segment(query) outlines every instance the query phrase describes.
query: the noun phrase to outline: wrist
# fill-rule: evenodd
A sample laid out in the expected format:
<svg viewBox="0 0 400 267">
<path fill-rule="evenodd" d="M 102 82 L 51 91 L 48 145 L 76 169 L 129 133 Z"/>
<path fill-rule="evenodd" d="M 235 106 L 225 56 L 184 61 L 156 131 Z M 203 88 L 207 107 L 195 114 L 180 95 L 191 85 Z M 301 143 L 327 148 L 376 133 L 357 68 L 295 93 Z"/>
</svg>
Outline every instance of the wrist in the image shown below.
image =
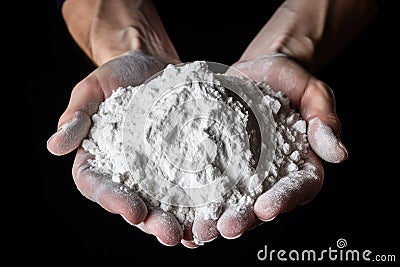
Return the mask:
<svg viewBox="0 0 400 267">
<path fill-rule="evenodd" d="M 117 30 L 113 30 L 107 34 L 103 32 L 93 36 L 91 39 L 91 57 L 95 64 L 99 66 L 107 62 L 128 52 L 135 51 L 141 51 L 156 58 L 157 58 L 166 63 L 178 64 L 180 60 L 175 49 L 172 44 L 167 41 L 160 43 L 153 41 L 154 39 L 142 35 L 140 30 L 135 27 L 129 26 Z"/>
<path fill-rule="evenodd" d="M 247 48 L 240 60 L 250 60 L 262 57 L 268 54 L 278 53 L 282 53 L 295 60 L 309 70 L 313 72 L 317 70 L 332 59 L 348 42 L 364 28 L 373 16 L 376 11 L 376 4 L 374 0 L 366 0 L 362 1 L 354 0 L 321 0 L 317 1 L 307 0 L 286 0 L 278 9 L 250 44 Z"/>
<path fill-rule="evenodd" d="M 312 65 L 317 45 L 321 40 L 324 33 L 324 28 L 327 15 L 327 6 L 328 0 L 321 0 L 316 2 L 312 2 L 313 8 L 303 8 L 311 4 L 308 0 L 286 0 L 277 10 L 247 48 L 240 60 L 249 60 L 262 57 L 269 54 L 282 53 L 295 60 L 307 68 L 312 68 Z"/>
<path fill-rule="evenodd" d="M 266 46 L 262 45 L 249 47 L 243 54 L 240 59 L 240 61 L 244 61 L 253 60 L 265 57 L 272 55 L 283 55 L 296 61 L 306 68 L 308 69 L 312 69 L 313 63 L 313 56 L 315 53 L 315 41 L 312 40 L 303 36 L 297 36 L 293 34 L 287 33 L 281 33 L 283 34 L 275 35 L 274 37 Z"/>
<path fill-rule="evenodd" d="M 63 15 L 70 32 L 78 44 L 90 59 L 97 65 L 101 65 L 114 58 L 131 51 L 142 51 L 167 63 L 175 63 L 179 62 L 179 58 L 172 43 L 169 38 L 166 32 L 155 8 L 150 0 L 138 0 L 134 1 L 128 0 L 89 0 L 85 1 L 77 0 L 68 0 L 64 3 L 63 10 Z"/>
</svg>

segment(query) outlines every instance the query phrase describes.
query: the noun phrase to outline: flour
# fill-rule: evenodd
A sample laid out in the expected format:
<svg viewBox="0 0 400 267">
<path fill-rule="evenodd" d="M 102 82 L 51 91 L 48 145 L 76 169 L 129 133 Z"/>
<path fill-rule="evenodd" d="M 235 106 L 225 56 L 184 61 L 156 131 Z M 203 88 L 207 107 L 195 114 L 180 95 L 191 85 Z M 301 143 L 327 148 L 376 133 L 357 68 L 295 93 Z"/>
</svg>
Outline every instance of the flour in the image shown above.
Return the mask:
<svg viewBox="0 0 400 267">
<path fill-rule="evenodd" d="M 135 87 L 118 88 L 100 105 L 97 113 L 92 116 L 93 123 L 88 138 L 83 141 L 82 146 L 96 157 L 88 162 L 94 171 L 106 174 L 123 188 L 133 189 L 142 197 L 149 209 L 159 208 L 173 213 L 181 224 L 192 222 L 195 218 L 216 219 L 228 208 L 239 210 L 253 204 L 256 198 L 289 173 L 298 171 L 303 161 L 308 148 L 306 134 L 306 123 L 290 106 L 289 99 L 279 92 L 275 92 L 268 85 L 250 82 L 248 79 L 211 72 L 205 61 L 197 61 L 177 66 L 170 65 L 159 75 L 146 83 Z"/>
</svg>

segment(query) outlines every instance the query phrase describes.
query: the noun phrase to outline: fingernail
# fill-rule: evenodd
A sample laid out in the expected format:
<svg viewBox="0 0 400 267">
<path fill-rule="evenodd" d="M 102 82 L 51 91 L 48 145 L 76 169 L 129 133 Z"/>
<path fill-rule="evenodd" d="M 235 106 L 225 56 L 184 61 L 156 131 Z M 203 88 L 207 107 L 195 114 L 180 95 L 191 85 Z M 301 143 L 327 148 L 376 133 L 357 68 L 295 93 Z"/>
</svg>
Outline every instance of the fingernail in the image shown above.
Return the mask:
<svg viewBox="0 0 400 267">
<path fill-rule="evenodd" d="M 275 216 L 269 219 L 259 219 L 264 222 L 269 222 L 274 220 L 277 216 Z"/>
<path fill-rule="evenodd" d="M 243 233 L 241 233 L 238 235 L 231 237 L 226 236 L 221 233 L 220 233 L 222 237 L 224 237 L 226 239 L 231 240 L 239 238 L 241 236 L 242 236 Z"/>
<path fill-rule="evenodd" d="M 193 241 L 183 241 L 185 240 L 181 241 L 181 244 L 187 248 L 192 249 L 198 248 L 200 245 L 197 244 Z"/>
<path fill-rule="evenodd" d="M 343 160 L 347 159 L 348 157 L 348 152 L 346 148 L 343 144 L 339 138 L 338 141 L 338 145 L 341 149 L 342 150 Z"/>
<path fill-rule="evenodd" d="M 218 236 L 214 236 L 216 237 L 212 237 L 211 239 L 206 240 L 202 240 L 203 243 L 208 243 L 213 241 L 218 238 Z"/>
<path fill-rule="evenodd" d="M 52 135 L 50 137 L 47 141 L 46 144 L 47 144 L 47 148 L 49 148 L 49 144 L 54 137 L 58 134 L 59 130 L 56 131 L 58 132 L 56 132 Z"/>
<path fill-rule="evenodd" d="M 47 140 L 47 144 L 56 136 L 60 134 L 67 125 L 71 123 L 73 119 L 61 125 L 54 134 L 50 136 L 51 137 Z"/>
<path fill-rule="evenodd" d="M 162 244 L 166 246 L 169 246 L 170 247 L 175 245 L 167 244 L 160 239 L 160 238 L 156 236 L 157 240 Z"/>
</svg>

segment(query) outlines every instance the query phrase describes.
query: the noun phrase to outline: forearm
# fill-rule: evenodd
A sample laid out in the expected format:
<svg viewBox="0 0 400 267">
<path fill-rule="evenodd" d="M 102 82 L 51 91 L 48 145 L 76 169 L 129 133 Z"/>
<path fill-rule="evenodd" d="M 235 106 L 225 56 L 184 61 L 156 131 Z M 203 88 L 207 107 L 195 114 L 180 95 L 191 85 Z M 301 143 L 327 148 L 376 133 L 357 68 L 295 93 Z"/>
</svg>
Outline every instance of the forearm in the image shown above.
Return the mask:
<svg viewBox="0 0 400 267">
<path fill-rule="evenodd" d="M 283 53 L 293 58 L 302 64 L 311 71 L 317 70 L 331 59 L 354 37 L 363 30 L 376 12 L 376 3 L 372 0 L 286 0 L 275 13 L 250 44 L 239 61 L 255 59 L 271 53 Z"/>
<path fill-rule="evenodd" d="M 177 63 L 179 59 L 174 47 L 165 30 L 161 20 L 151 0 L 66 0 L 62 8 L 62 12 L 64 19 L 69 31 L 76 42 L 91 60 L 97 65 L 101 65 L 111 59 L 130 51 L 141 50 L 166 62 L 171 63 Z"/>
</svg>

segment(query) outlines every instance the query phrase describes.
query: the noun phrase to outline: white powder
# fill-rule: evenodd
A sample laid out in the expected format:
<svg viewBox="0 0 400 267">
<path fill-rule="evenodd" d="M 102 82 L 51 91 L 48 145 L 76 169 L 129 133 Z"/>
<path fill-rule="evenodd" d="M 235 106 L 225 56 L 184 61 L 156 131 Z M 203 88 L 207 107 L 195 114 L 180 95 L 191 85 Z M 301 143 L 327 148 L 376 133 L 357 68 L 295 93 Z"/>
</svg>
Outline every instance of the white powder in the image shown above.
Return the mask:
<svg viewBox="0 0 400 267">
<path fill-rule="evenodd" d="M 273 91 L 269 86 L 259 83 L 255 84 L 247 79 L 212 72 L 203 60 L 176 66 L 170 65 L 159 75 L 148 82 L 136 87 L 118 88 L 100 106 L 98 111 L 92 118 L 93 124 L 88 137 L 81 145 L 96 157 L 89 162 L 94 171 L 108 174 L 111 179 L 123 188 L 133 189 L 142 197 L 149 209 L 159 207 L 164 210 L 172 212 L 182 224 L 193 221 L 196 217 L 217 219 L 226 208 L 240 209 L 253 204 L 257 197 L 272 186 L 280 179 L 298 170 L 304 159 L 308 146 L 306 135 L 306 123 L 290 106 L 290 102 L 282 93 Z"/>
</svg>

